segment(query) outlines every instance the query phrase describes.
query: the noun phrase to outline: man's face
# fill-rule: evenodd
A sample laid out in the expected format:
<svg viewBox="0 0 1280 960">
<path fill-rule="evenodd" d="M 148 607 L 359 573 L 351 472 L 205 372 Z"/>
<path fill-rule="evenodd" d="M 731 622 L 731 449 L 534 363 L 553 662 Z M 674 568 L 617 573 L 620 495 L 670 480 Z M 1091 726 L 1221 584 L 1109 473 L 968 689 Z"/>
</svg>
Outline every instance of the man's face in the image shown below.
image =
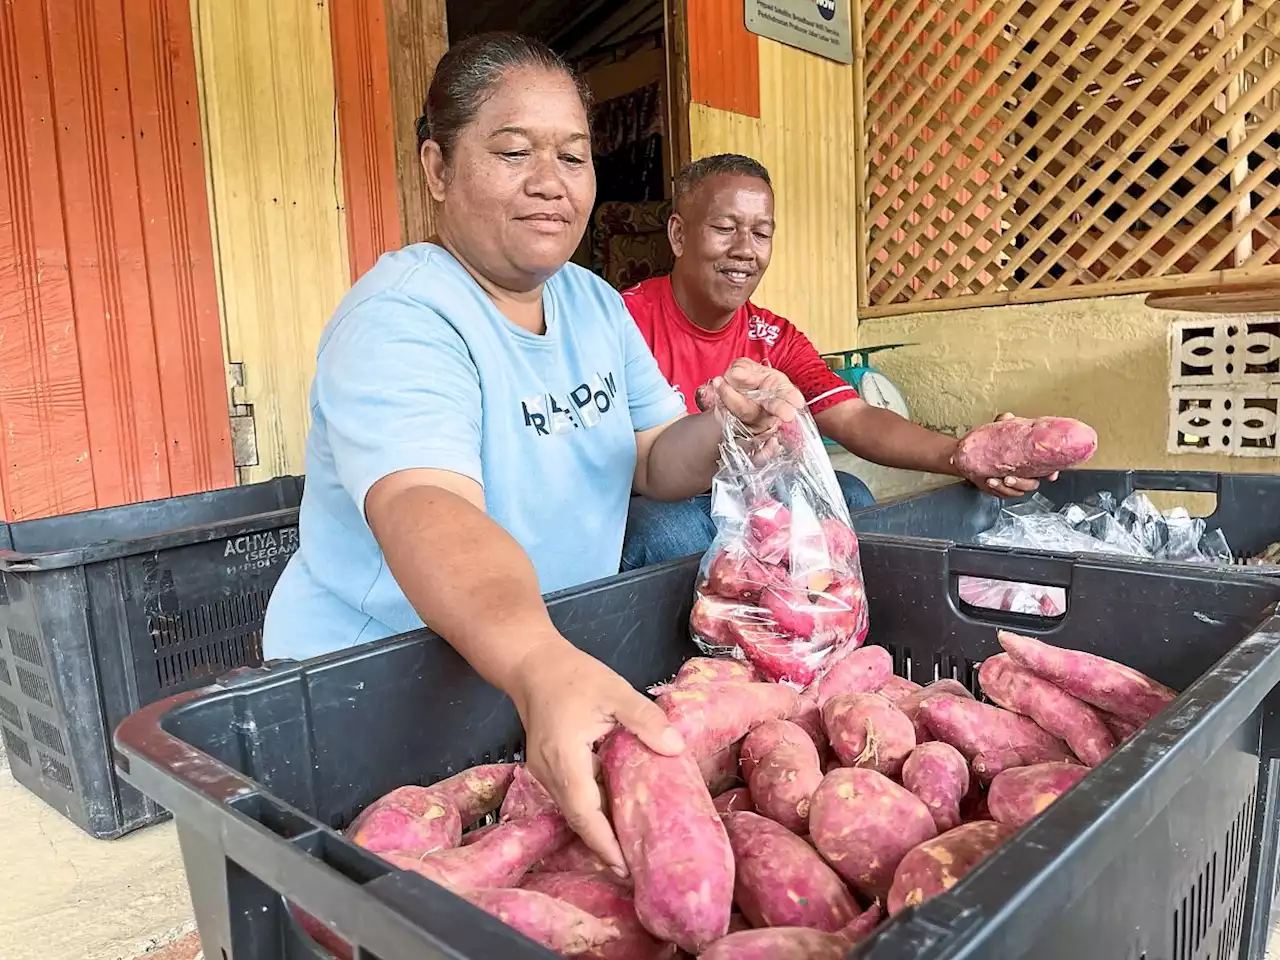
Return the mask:
<svg viewBox="0 0 1280 960">
<path fill-rule="evenodd" d="M 669 223 L 669 238 L 677 260 L 675 268 L 687 285 L 710 305 L 728 315 L 743 306 L 755 291 L 770 262 L 774 229 L 772 189 L 760 179 L 747 175 L 723 174 L 706 178 L 685 198 Z"/>
</svg>

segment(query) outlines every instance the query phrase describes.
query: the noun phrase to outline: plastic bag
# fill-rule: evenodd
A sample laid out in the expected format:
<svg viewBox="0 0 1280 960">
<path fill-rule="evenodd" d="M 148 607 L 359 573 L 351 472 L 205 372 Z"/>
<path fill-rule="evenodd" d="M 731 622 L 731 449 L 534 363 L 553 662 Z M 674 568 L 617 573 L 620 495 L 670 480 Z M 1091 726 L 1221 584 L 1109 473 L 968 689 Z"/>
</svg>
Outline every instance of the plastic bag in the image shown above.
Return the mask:
<svg viewBox="0 0 1280 960">
<path fill-rule="evenodd" d="M 959 594 L 961 599 L 970 605 L 987 609 L 999 610 L 1050 617 L 1062 616 L 1066 611 L 1066 591 L 1062 588 L 962 576 L 959 580 Z"/>
<path fill-rule="evenodd" d="M 725 414 L 725 433 L 720 447 L 721 465 L 712 486 L 712 515 L 718 532 L 702 563 L 690 625 L 694 640 L 705 654 L 749 660 L 766 678 L 805 687 L 865 640 L 869 623 L 858 544 L 840 488 L 815 423 L 806 409 L 767 436 L 754 436 L 733 416 Z"/>
</svg>

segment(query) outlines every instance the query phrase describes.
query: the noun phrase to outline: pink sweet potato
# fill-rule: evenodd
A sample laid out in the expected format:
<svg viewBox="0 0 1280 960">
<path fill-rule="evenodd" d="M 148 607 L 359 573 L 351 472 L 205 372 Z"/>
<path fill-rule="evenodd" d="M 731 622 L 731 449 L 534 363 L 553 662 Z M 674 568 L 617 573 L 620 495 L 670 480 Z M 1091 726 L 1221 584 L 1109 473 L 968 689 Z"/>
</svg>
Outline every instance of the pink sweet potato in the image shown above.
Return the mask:
<svg viewBox="0 0 1280 960">
<path fill-rule="evenodd" d="M 669 686 L 686 687 L 708 682 L 755 682 L 760 680 L 759 674 L 751 664 L 744 661 L 726 658 L 695 657 L 685 662 Z"/>
<path fill-rule="evenodd" d="M 469 846 L 441 851 L 424 857 L 392 853 L 382 853 L 383 858 L 401 869 L 411 870 L 455 891 L 515 886 L 533 865 L 570 842 L 573 834 L 559 813 L 543 813 L 527 819 L 503 823 Z"/>
<path fill-rule="evenodd" d="M 845 765 L 876 770 L 895 779 L 901 772 L 903 763 L 916 745 L 914 728 L 911 720 L 884 697 L 874 693 L 841 694 L 827 701 L 822 708 L 823 720 L 834 751 Z"/>
<path fill-rule="evenodd" d="M 884 910 L 877 901 L 838 933 L 852 944 L 857 944 L 872 934 L 880 924 L 884 917 Z"/>
<path fill-rule="evenodd" d="M 1008 826 L 1018 828 L 1033 819 L 1088 774 L 1088 768 L 1070 763 L 1047 763 L 1009 769 L 996 776 L 992 781 L 987 795 L 988 805 L 992 819 Z"/>
<path fill-rule="evenodd" d="M 323 948 L 337 960 L 353 960 L 354 950 L 351 944 L 326 925 L 290 902 L 289 908 L 298 924 L 312 941 Z"/>
<path fill-rule="evenodd" d="M 1060 762 L 1079 765 L 1079 761 L 1073 756 L 1048 761 L 1044 760 L 1038 748 L 1015 748 L 1011 747 L 976 755 L 971 764 L 971 769 L 976 779 L 980 784 L 989 785 L 995 777 L 1007 770 L 1034 765 L 1045 762 Z"/>
<path fill-rule="evenodd" d="M 500 820 L 505 821 L 523 819 L 545 812 L 557 812 L 557 807 L 552 797 L 528 770 L 522 765 L 515 770 L 512 781 L 501 807 Z"/>
<path fill-rule="evenodd" d="M 632 891 L 601 875 L 565 873 L 530 874 L 522 885 L 522 889 L 534 891 L 567 903 L 597 918 L 612 923 L 619 931 L 618 938 L 587 953 L 592 960 L 667 960 L 674 957 L 676 946 L 657 941 L 641 925 L 636 915 Z"/>
<path fill-rule="evenodd" d="M 1096 452 L 1098 439 L 1093 428 L 1077 420 L 1059 417 L 1044 417 L 1033 419 L 1015 417 L 982 425 L 969 432 L 960 441 L 953 456 L 953 464 L 962 475 L 973 477 L 1017 477 L 1029 479 L 1043 478 L 1086 462 Z"/>
<path fill-rule="evenodd" d="M 795 833 L 802 834 L 808 829 L 808 820 L 811 796 L 823 779 L 820 761 L 812 742 L 806 738 L 802 741 L 780 743 L 755 765 L 749 779 L 751 798 L 756 811 Z"/>
<path fill-rule="evenodd" d="M 918 745 L 907 758 L 902 769 L 902 782 L 905 787 L 928 807 L 940 834 L 962 823 L 961 802 L 970 789 L 970 777 L 968 764 L 961 753 L 949 744 L 939 741 Z"/>
<path fill-rule="evenodd" d="M 664 709 L 670 722 L 684 737 L 687 753 L 695 759 L 709 757 L 744 737 L 753 728 L 770 719 L 780 719 L 794 712 L 798 704 L 798 694 L 793 688 L 774 683 L 707 682 L 693 686 L 669 690 L 658 696 L 657 703 Z"/>
<path fill-rule="evenodd" d="M 950 889 L 1015 831 L 1011 828 L 991 821 L 981 821 L 961 825 L 912 849 L 897 866 L 887 903 L 890 914 L 895 915 L 908 906 L 915 906 Z"/>
<path fill-rule="evenodd" d="M 699 594 L 694 603 L 690 618 L 690 631 L 695 638 L 712 647 L 733 648 L 738 642 L 735 626 L 736 621 L 753 608 L 743 606 L 739 601 L 720 599 L 707 594 Z"/>
<path fill-rule="evenodd" d="M 575 837 L 566 845 L 546 856 L 532 868 L 531 873 L 556 872 L 583 873 L 593 873 L 614 876 L 612 869 L 580 839 Z"/>
<path fill-rule="evenodd" d="M 1001 631 L 998 636 L 1000 644 L 1015 662 L 1082 701 L 1130 722 L 1141 724 L 1155 716 L 1177 697 L 1176 692 L 1133 669 L 1097 655 L 1055 647 L 1035 639 Z"/>
<path fill-rule="evenodd" d="M 596 917 L 568 903 L 531 890 L 498 888 L 465 891 L 461 895 L 473 904 L 537 943 L 563 956 L 580 956 L 618 939 L 619 931 L 616 924 Z"/>
<path fill-rule="evenodd" d="M 516 764 L 505 763 L 476 766 L 433 784 L 428 788 L 430 792 L 453 804 L 460 814 L 463 824 L 469 824 L 498 809 L 502 802 L 514 775 Z"/>
<path fill-rule="evenodd" d="M 399 852 L 420 856 L 457 846 L 461 839 L 462 821 L 453 804 L 432 797 L 432 802 L 424 806 L 416 804 L 414 810 L 392 803 L 375 803 L 354 822 L 347 832 L 353 842 L 372 853 Z"/>
<path fill-rule="evenodd" d="M 822 722 L 820 706 L 816 695 L 811 687 L 800 694 L 797 709 L 787 719 L 801 728 L 810 738 L 821 755 L 825 754 L 829 745 Z"/>
<path fill-rule="evenodd" d="M 819 851 L 841 876 L 870 898 L 882 898 L 890 887 L 896 867 L 909 850 L 936 835 L 936 827 L 929 808 L 911 793 L 888 778 L 872 770 L 843 767 L 828 774 L 812 797 L 809 821 L 811 835 Z"/>
<path fill-rule="evenodd" d="M 635 902 L 638 919 L 651 934 L 695 954 L 726 934 L 733 900 L 734 859 L 724 826 L 689 751 L 670 758 L 653 753 L 629 732 L 617 731 L 606 740 L 600 752 L 615 832 L 635 884 Z"/>
<path fill-rule="evenodd" d="M 920 705 L 930 697 L 947 694 L 973 700 L 973 695 L 961 682 L 948 678 L 937 680 L 897 700 L 894 705 L 909 718 L 915 727 L 917 742 L 922 743 L 935 739 L 920 713 Z"/>
<path fill-rule="evenodd" d="M 1098 766 L 1115 748 L 1116 742 L 1096 710 L 1030 671 L 1017 665 L 1007 653 L 986 659 L 978 673 L 984 693 L 997 705 L 1031 718 L 1044 730 L 1066 742 L 1076 756 L 1088 766 Z"/>
<path fill-rule="evenodd" d="M 753 927 L 801 926 L 832 932 L 847 926 L 858 914 L 857 905 L 839 876 L 828 866 L 811 846 L 785 828 L 759 815 L 744 812 L 727 814 L 724 820 L 735 858 L 735 901 Z"/>
<path fill-rule="evenodd" d="M 793 722 L 786 720 L 769 720 L 753 729 L 742 742 L 740 753 L 740 768 L 743 779 L 749 782 L 751 774 L 757 763 L 761 760 L 775 747 L 785 742 L 798 743 L 812 743 L 811 739 L 804 729 Z"/>
<path fill-rule="evenodd" d="M 841 598 L 825 593 L 811 592 L 802 588 L 774 585 L 764 590 L 760 603 L 777 625 L 778 630 L 789 637 L 821 644 L 831 644 L 845 641 L 854 635 L 857 623 L 856 611 Z"/>
<path fill-rule="evenodd" d="M 500 825 L 497 823 L 492 823 L 469 831 L 464 834 L 461 841 L 461 846 L 468 846 L 473 844 Z"/>
<path fill-rule="evenodd" d="M 787 682 L 802 686 L 809 684 L 816 676 L 819 665 L 802 644 L 795 643 L 794 638 L 780 633 L 776 625 L 740 615 L 733 619 L 730 625 L 732 636 L 743 656 L 754 665 L 765 679 L 776 682 Z M 759 612 L 753 612 L 751 617 L 759 617 Z"/>
<path fill-rule="evenodd" d="M 844 656 L 813 683 L 805 692 L 815 695 L 819 707 L 832 697 L 842 694 L 873 692 L 883 686 L 893 678 L 893 658 L 883 647 L 872 645 L 853 650 Z"/>
<path fill-rule="evenodd" d="M 1017 753 L 1025 764 L 1071 759 L 1067 746 L 1027 718 L 998 707 L 950 695 L 940 695 L 926 699 L 920 709 L 922 716 L 935 737 L 954 746 L 971 762 L 980 755 Z"/>
<path fill-rule="evenodd" d="M 722 814 L 741 811 L 754 812 L 755 810 L 749 788 L 745 787 L 739 787 L 721 793 L 713 798 L 713 803 L 717 811 Z"/>
<path fill-rule="evenodd" d="M 1124 720 L 1111 714 L 1103 713 L 1102 718 L 1109 731 L 1118 744 L 1124 742 L 1140 729 L 1142 725 L 1128 720 Z"/>
<path fill-rule="evenodd" d="M 787 576 L 785 570 L 777 564 L 763 562 L 741 548 L 727 548 L 719 552 L 708 566 L 706 590 L 714 596 L 750 603 L 758 603 L 765 588 L 776 583 L 785 583 Z"/>
<path fill-rule="evenodd" d="M 907 679 L 892 674 L 880 687 L 871 692 L 879 693 L 896 705 L 905 698 L 923 691 L 924 687 Z M 863 649 L 873 649 L 869 647 Z"/>
<path fill-rule="evenodd" d="M 738 932 L 720 939 L 699 955 L 699 960 L 841 960 L 850 949 L 850 941 L 839 934 L 827 933 L 802 927 L 775 927 Z"/>
</svg>

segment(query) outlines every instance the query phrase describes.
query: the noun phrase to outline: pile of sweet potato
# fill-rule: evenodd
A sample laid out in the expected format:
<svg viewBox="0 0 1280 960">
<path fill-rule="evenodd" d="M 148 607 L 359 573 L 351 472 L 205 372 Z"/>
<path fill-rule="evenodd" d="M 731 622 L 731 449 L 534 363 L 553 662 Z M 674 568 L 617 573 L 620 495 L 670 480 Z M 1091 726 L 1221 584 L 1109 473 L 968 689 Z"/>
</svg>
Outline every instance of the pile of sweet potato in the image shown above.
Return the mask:
<svg viewBox="0 0 1280 960">
<path fill-rule="evenodd" d="M 741 661 L 694 658 L 672 680 L 652 691 L 687 747 L 680 757 L 657 756 L 628 732 L 611 733 L 598 749 L 611 818 L 631 874 L 619 880 L 568 828 L 550 796 L 522 766 L 479 766 L 428 787 L 402 786 L 367 807 L 346 831 L 356 844 L 448 888 L 558 954 L 610 960 L 840 958 L 885 918 L 951 888 L 983 858 L 1065 792 L 1175 696 L 1173 691 L 1121 664 L 1002 632 L 1003 653 L 982 663 L 978 678 L 987 704 L 954 679 L 922 686 L 893 675 L 891 655 L 878 645 L 854 650 L 804 691 L 760 680 L 754 667 Z M 340 957 L 352 952 L 332 931 L 300 914 L 311 935 Z M 496 823 L 462 831 L 496 811 Z"/>
</svg>

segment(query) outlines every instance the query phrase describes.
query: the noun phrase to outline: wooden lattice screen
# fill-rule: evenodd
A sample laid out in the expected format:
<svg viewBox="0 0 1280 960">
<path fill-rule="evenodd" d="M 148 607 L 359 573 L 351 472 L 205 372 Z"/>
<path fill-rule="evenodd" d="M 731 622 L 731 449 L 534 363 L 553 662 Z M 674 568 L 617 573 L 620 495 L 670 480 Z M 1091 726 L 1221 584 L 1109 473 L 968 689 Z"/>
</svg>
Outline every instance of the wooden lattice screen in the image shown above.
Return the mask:
<svg viewBox="0 0 1280 960">
<path fill-rule="evenodd" d="M 860 80 L 864 214 L 861 300 L 864 315 L 1100 295 L 1280 274 L 1280 0 L 1041 0 L 863 0 L 860 29 L 866 64 Z"/>
</svg>

